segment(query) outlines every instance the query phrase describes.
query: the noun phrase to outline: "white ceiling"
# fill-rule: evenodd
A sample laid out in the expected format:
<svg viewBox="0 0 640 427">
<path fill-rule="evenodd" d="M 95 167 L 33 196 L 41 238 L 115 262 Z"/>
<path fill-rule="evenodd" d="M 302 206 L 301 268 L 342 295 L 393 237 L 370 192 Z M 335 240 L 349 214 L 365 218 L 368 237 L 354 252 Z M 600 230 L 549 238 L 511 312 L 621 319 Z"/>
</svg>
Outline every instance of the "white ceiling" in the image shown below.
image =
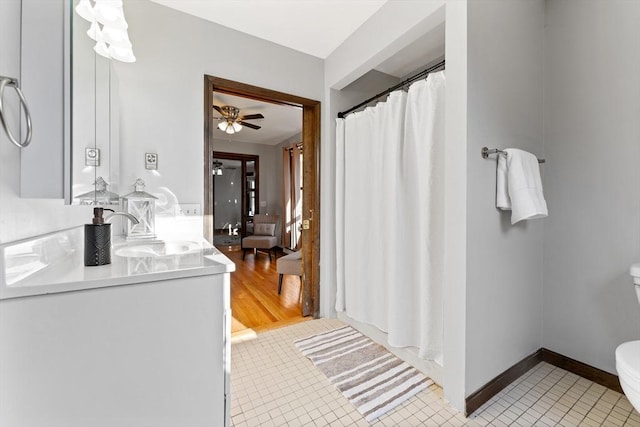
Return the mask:
<svg viewBox="0 0 640 427">
<path fill-rule="evenodd" d="M 229 105 L 239 107 L 241 116 L 259 113 L 263 114 L 264 119 L 246 120 L 248 122 L 262 127 L 258 130 L 245 127 L 239 132 L 231 135 L 216 128 L 218 121 L 214 120 L 214 126 L 213 135 L 214 139 L 236 142 L 256 143 L 270 145 L 276 145 L 294 136 L 302 131 L 302 109 L 297 107 L 267 103 L 236 96 L 213 92 L 213 104 L 219 106 Z M 214 118 L 221 116 L 214 110 Z"/>
<path fill-rule="evenodd" d="M 324 59 L 387 2 L 387 0 L 150 0 L 157 3 L 222 25 L 320 58 Z"/>
</svg>

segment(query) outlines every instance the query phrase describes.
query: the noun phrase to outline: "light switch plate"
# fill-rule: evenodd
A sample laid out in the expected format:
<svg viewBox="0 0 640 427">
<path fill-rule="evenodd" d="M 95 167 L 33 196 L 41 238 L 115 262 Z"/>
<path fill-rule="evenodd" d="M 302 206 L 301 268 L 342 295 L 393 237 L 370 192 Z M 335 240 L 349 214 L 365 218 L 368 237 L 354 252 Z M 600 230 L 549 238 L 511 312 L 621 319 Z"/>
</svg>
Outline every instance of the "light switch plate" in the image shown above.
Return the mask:
<svg viewBox="0 0 640 427">
<path fill-rule="evenodd" d="M 201 211 L 200 204 L 196 203 L 181 203 L 176 206 L 176 216 L 196 216 L 201 215 Z"/>
<path fill-rule="evenodd" d="M 145 165 L 146 169 L 150 170 L 154 170 L 158 169 L 158 157 L 157 153 L 145 153 Z"/>
</svg>

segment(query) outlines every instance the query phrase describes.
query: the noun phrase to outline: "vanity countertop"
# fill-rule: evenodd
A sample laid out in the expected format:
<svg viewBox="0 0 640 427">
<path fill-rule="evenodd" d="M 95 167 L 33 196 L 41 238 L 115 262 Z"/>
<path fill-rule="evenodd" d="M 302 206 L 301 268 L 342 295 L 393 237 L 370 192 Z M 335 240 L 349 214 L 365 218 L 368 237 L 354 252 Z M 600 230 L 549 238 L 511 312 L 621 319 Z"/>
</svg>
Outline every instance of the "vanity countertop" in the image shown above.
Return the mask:
<svg viewBox="0 0 640 427">
<path fill-rule="evenodd" d="M 235 270 L 235 264 L 204 239 L 196 239 L 182 242 L 167 242 L 171 248 L 177 246 L 185 249 L 153 253 L 153 248 L 163 247 L 164 241 L 148 241 L 128 242 L 119 237 L 112 238 L 111 264 L 100 266 L 84 267 L 84 247 L 83 226 L 70 229 L 6 244 L 0 246 L 0 300 L 21 297 L 83 290 L 208 275 L 228 273 Z"/>
</svg>

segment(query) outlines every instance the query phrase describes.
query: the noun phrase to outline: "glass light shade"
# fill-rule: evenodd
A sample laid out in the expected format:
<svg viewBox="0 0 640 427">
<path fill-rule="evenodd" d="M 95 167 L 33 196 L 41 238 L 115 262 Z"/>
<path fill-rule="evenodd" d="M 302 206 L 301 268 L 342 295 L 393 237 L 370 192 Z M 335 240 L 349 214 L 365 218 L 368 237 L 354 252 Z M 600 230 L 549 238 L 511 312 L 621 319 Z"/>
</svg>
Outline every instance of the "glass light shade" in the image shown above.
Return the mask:
<svg viewBox="0 0 640 427">
<path fill-rule="evenodd" d="M 93 21 L 90 28 L 87 31 L 87 35 L 92 39 L 97 42 L 103 42 L 105 41 L 101 30 L 99 24 L 95 21 Z"/>
<path fill-rule="evenodd" d="M 239 123 L 235 122 L 234 121 L 232 125 L 235 132 L 239 132 L 243 127 Z"/>
<path fill-rule="evenodd" d="M 94 51 L 100 55 L 106 58 L 110 59 L 111 57 L 109 53 L 108 48 L 105 42 L 101 41 L 103 42 L 97 42 L 95 46 L 94 47 Z"/>
<path fill-rule="evenodd" d="M 226 131 L 228 126 L 228 123 L 225 121 L 220 121 L 222 122 L 218 123 L 218 128 L 222 131 Z"/>
<path fill-rule="evenodd" d="M 96 4 L 94 8 L 95 18 L 102 24 L 114 28 L 126 29 L 128 25 L 124 17 L 123 5 L 121 0 L 96 0 Z"/>
<path fill-rule="evenodd" d="M 80 0 L 79 4 L 76 6 L 75 10 L 78 15 L 84 19 L 90 22 L 95 21 L 95 15 L 92 4 L 91 4 L 90 0 Z"/>
<path fill-rule="evenodd" d="M 220 175 L 219 176 L 223 174 L 222 169 L 220 168 L 218 169 L 217 170 L 216 175 Z"/>
<path fill-rule="evenodd" d="M 120 48 L 131 49 L 132 45 L 129 39 L 127 30 L 109 27 L 110 26 L 105 26 L 101 33 L 103 37 L 105 42 L 112 46 Z"/>
<path fill-rule="evenodd" d="M 131 63 L 136 61 L 136 59 L 131 48 L 122 48 L 115 46 L 111 45 L 108 49 L 108 53 L 112 58 L 117 60 L 123 62 Z"/>
<path fill-rule="evenodd" d="M 235 133 L 235 131 L 232 125 L 228 125 L 226 131 L 227 134 L 231 134 L 230 135 Z"/>
</svg>

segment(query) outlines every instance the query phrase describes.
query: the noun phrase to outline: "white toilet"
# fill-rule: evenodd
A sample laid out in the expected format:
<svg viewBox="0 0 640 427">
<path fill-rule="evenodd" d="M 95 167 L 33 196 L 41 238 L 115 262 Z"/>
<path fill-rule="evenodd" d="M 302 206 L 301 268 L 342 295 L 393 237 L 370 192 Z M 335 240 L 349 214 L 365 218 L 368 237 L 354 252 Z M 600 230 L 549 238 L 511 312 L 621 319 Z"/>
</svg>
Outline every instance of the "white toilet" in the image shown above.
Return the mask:
<svg viewBox="0 0 640 427">
<path fill-rule="evenodd" d="M 618 373 L 620 383 L 627 398 L 637 411 L 640 412 L 640 340 L 623 343 L 618 346 L 615 353 L 616 359 L 616 369 Z M 636 293 L 640 303 L 640 262 L 631 266 L 630 272 L 634 282 Z"/>
</svg>

